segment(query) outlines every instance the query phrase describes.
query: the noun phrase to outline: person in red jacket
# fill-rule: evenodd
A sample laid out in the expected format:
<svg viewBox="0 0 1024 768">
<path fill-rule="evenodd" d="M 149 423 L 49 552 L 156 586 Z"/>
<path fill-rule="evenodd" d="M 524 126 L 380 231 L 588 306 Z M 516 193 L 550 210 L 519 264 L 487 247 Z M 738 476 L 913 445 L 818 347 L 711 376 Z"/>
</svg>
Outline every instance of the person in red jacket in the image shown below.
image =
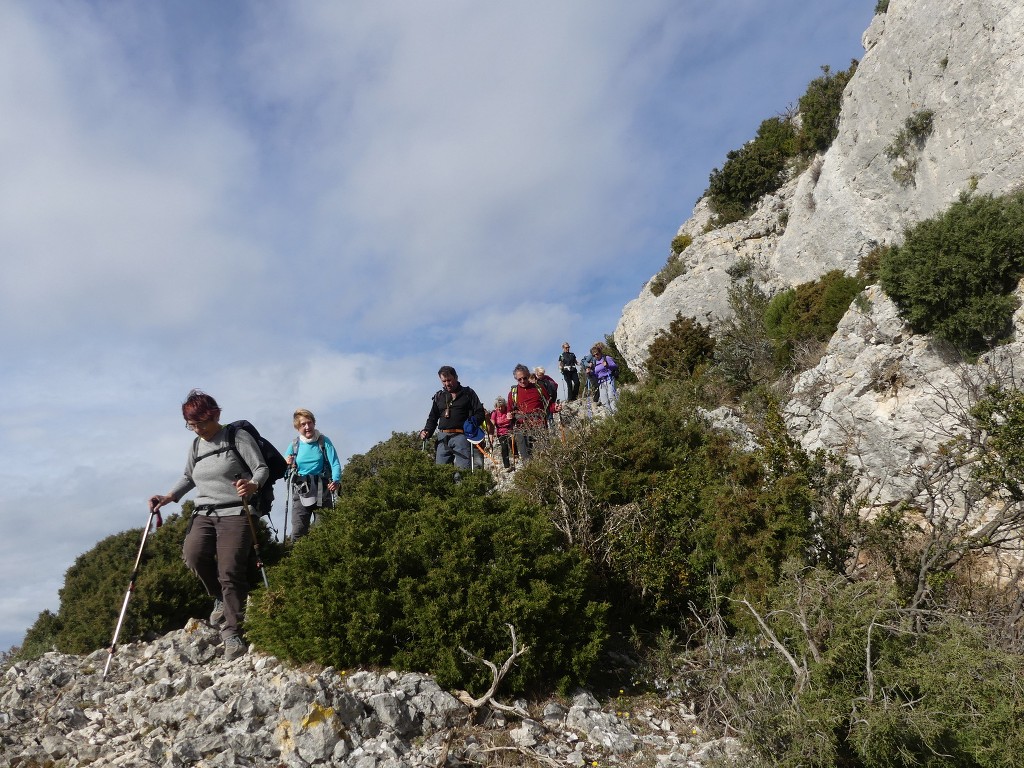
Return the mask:
<svg viewBox="0 0 1024 768">
<path fill-rule="evenodd" d="M 533 445 L 538 435 L 547 431 L 548 414 L 558 413 L 560 406 L 554 399 L 550 398 L 544 388 L 531 380 L 531 372 L 524 364 L 516 365 L 513 372 L 517 384 L 510 390 L 507 401 L 513 412 L 513 437 L 516 450 L 525 462 L 530 458 Z"/>
</svg>

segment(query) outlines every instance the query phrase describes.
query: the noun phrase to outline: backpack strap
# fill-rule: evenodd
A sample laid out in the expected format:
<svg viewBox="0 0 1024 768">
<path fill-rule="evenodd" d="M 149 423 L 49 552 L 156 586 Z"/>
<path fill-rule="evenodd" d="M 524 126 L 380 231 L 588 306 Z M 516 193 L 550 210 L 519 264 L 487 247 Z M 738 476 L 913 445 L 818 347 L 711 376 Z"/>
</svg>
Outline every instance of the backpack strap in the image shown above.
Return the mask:
<svg viewBox="0 0 1024 768">
<path fill-rule="evenodd" d="M 248 464 L 237 448 L 236 443 L 236 438 L 237 428 L 234 424 L 225 425 L 227 430 L 228 445 L 208 452 L 200 456 L 198 454 L 199 436 L 194 439 L 192 452 L 193 462 L 193 466 L 202 459 L 229 451 L 233 451 L 247 472 L 252 476 L 252 471 Z"/>
<path fill-rule="evenodd" d="M 321 475 L 327 478 L 332 478 L 331 469 L 326 452 L 326 443 L 325 436 L 321 433 L 317 441 L 318 446 L 322 455 L 322 466 Z"/>
</svg>

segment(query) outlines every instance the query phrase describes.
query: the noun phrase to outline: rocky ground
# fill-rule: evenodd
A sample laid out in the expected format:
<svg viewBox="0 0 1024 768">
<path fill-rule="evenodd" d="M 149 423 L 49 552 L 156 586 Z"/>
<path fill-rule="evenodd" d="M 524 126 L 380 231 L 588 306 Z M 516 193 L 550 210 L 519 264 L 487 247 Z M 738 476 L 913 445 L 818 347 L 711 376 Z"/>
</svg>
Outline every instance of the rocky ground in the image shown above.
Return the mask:
<svg viewBox="0 0 1024 768">
<path fill-rule="evenodd" d="M 487 705 L 474 709 L 421 674 L 359 670 L 293 668 L 255 649 L 232 661 L 223 661 L 218 634 L 205 623 L 193 620 L 185 628 L 148 643 L 127 644 L 117 649 L 105 679 L 102 674 L 109 654 L 104 649 L 83 657 L 50 652 L 34 662 L 8 666 L 0 682 L 0 767 L 117 766 L 300 768 L 308 766 L 352 766 L 378 768 L 406 766 L 533 765 L 547 766 L 702 767 L 721 760 L 738 765 L 739 745 L 732 739 L 710 739 L 700 731 L 687 704 L 667 698 L 630 699 L 620 696 L 604 703 L 583 690 L 570 699 L 511 703 L 522 715 L 501 712 Z"/>
</svg>

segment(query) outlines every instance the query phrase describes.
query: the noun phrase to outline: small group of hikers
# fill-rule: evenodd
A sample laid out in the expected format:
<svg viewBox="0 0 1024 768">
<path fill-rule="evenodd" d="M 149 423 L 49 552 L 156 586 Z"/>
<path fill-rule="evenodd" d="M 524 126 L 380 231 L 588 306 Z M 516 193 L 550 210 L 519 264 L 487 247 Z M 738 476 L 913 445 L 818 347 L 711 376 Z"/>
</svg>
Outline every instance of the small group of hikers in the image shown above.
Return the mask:
<svg viewBox="0 0 1024 768">
<path fill-rule="evenodd" d="M 225 425 L 220 422 L 221 410 L 213 396 L 193 389 L 181 406 L 186 428 L 197 434 L 188 452 L 183 474 L 167 494 L 157 494 L 148 499 L 151 515 L 167 504 L 178 501 L 194 488 L 197 492 L 194 513 L 189 522 L 183 547 L 183 557 L 188 568 L 198 577 L 215 604 L 209 622 L 219 630 L 224 643 L 224 657 L 231 660 L 247 652 L 240 633 L 248 591 L 248 563 L 255 541 L 250 506 L 272 479 L 266 447 L 261 448 L 255 437 L 238 423 Z M 333 504 L 332 496 L 341 481 L 341 464 L 333 443 L 316 429 L 315 416 L 308 410 L 299 408 L 292 416 L 297 435 L 282 457 L 276 451 L 272 453 L 288 467 L 293 542 L 306 534 L 316 510 Z"/>
<path fill-rule="evenodd" d="M 557 360 L 568 390 L 566 400 L 571 403 L 580 396 L 581 382 L 578 368 L 582 366 L 586 384 L 583 396 L 592 397 L 593 403 L 602 405 L 614 414 L 616 408 L 617 394 L 615 383 L 618 367 L 613 358 L 605 352 L 603 343 L 598 342 L 591 346 L 589 353 L 578 360 L 575 354 L 571 351 L 569 342 L 562 344 L 562 351 Z"/>
<path fill-rule="evenodd" d="M 418 435 L 424 442 L 437 432 L 436 464 L 452 464 L 461 469 L 472 469 L 476 462 L 475 451 L 480 453 L 479 465 L 483 467 L 483 458 L 488 455 L 480 445 L 486 434 L 500 448 L 502 465 L 507 470 L 513 470 L 515 459 L 529 460 L 537 438 L 551 427 L 553 416 L 563 408 L 557 397 L 558 384 L 539 366 L 532 371 L 522 363 L 513 368 L 514 383 L 506 397 L 496 397 L 493 410 L 488 413 L 474 389 L 460 383 L 456 370 L 452 366 L 444 365 L 437 371 L 442 387 L 433 397 L 425 425 Z M 578 361 L 569 344 L 564 342 L 558 363 L 568 390 L 566 401 L 571 402 L 580 397 L 579 365 L 583 366 L 587 384 L 586 396 L 615 413 L 617 396 L 615 381 L 618 366 L 599 342 L 592 347 L 589 355 Z"/>
<path fill-rule="evenodd" d="M 211 395 L 192 389 L 181 406 L 186 428 L 196 434 L 188 451 L 183 474 L 166 494 L 154 494 L 148 501 L 151 517 L 167 504 L 178 502 L 194 488 L 197 494 L 183 545 L 183 559 L 214 601 L 209 623 L 218 629 L 224 644 L 224 658 L 230 660 L 247 653 L 241 631 L 248 592 L 248 568 L 251 550 L 256 552 L 258 566 L 262 569 L 251 510 L 268 515 L 270 501 L 261 509 L 261 491 L 269 492 L 275 480 L 287 475 L 293 542 L 307 534 L 316 510 L 331 506 L 341 479 L 341 464 L 333 443 L 317 429 L 314 413 L 300 407 L 292 416 L 297 436 L 282 454 L 261 438 L 249 422 L 221 423 L 221 408 Z M 513 458 L 529 459 L 535 442 L 562 407 L 557 398 L 557 384 L 540 366 L 532 372 L 522 363 L 514 368 L 515 383 L 506 398 L 499 397 L 489 415 L 474 390 L 461 384 L 452 366 L 442 366 L 438 372 L 442 387 L 434 396 L 420 439 L 425 441 L 438 430 L 435 462 L 472 470 L 474 463 L 473 451 L 483 439 L 485 425 L 500 447 L 504 467 L 510 470 Z M 580 396 L 579 364 L 603 405 L 615 412 L 615 363 L 597 343 L 579 363 L 566 342 L 558 361 L 572 402 Z"/>
</svg>

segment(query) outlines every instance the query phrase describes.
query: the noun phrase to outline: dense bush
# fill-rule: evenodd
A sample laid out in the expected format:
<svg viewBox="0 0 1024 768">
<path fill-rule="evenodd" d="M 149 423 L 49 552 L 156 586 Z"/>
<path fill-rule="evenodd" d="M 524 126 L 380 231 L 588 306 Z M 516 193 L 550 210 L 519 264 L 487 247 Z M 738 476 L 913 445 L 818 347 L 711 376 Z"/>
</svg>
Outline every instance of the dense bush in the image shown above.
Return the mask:
<svg viewBox="0 0 1024 768">
<path fill-rule="evenodd" d="M 799 99 L 799 111 L 801 118 L 801 126 L 797 142 L 797 150 L 806 155 L 827 151 L 838 133 L 838 125 L 842 102 L 843 91 L 857 69 L 857 62 L 852 60 L 848 70 L 833 73 L 828 65 L 822 66 L 822 76 L 811 81 L 806 91 Z"/>
<path fill-rule="evenodd" d="M 686 269 L 685 263 L 680 259 L 676 253 L 671 253 L 662 269 L 652 278 L 650 285 L 650 289 L 653 295 L 658 296 L 662 295 L 670 283 L 676 278 L 685 273 Z"/>
<path fill-rule="evenodd" d="M 705 193 L 714 216 L 711 225 L 717 227 L 742 219 L 750 214 L 761 197 L 778 189 L 785 181 L 793 159 L 799 155 L 807 156 L 827 150 L 837 134 L 843 91 L 856 70 L 857 62 L 853 60 L 848 70 L 833 73 L 828 66 L 822 66 L 822 75 L 809 83 L 807 90 L 799 99 L 800 128 L 787 116 L 772 117 L 762 122 L 754 138 L 738 150 L 729 151 L 721 169 L 715 168 L 709 176 L 709 185 Z"/>
<path fill-rule="evenodd" d="M 972 409 L 972 415 L 987 438 L 981 445 L 979 460 L 972 469 L 974 477 L 981 482 L 988 492 L 1000 494 L 1017 503 L 1024 502 L 1024 394 L 1019 390 L 990 387 Z"/>
<path fill-rule="evenodd" d="M 669 328 L 660 330 L 648 348 L 648 354 L 644 367 L 649 375 L 657 379 L 681 379 L 692 376 L 697 367 L 712 361 L 715 343 L 709 328 L 697 322 L 694 318 L 682 316 L 678 311 Z"/>
<path fill-rule="evenodd" d="M 1024 739 L 1017 725 L 1024 716 L 1024 658 L 992 648 L 979 626 L 950 615 L 935 615 L 927 631 L 917 631 L 890 586 L 879 580 L 854 581 L 823 570 L 794 571 L 774 590 L 760 612 L 766 631 L 750 642 L 762 652 L 738 658 L 730 674 L 735 700 L 748 724 L 744 740 L 765 765 L 873 768 L 896 766 L 1011 766 L 1018 762 Z"/>
<path fill-rule="evenodd" d="M 110 644 L 141 542 L 142 532 L 140 527 L 109 536 L 78 557 L 66 573 L 57 615 L 45 610 L 29 630 L 23 643 L 19 658 L 33 658 L 53 646 L 65 653 L 87 653 Z M 181 552 L 188 521 L 188 513 L 167 516 L 162 527 L 150 531 L 120 634 L 119 643 L 137 639 L 148 634 L 162 634 L 182 627 L 190 617 L 208 616 L 212 603 L 198 580 L 185 566 Z M 259 528 L 265 562 L 271 563 L 280 557 L 280 548 L 270 542 L 262 521 Z M 250 566 L 250 583 L 254 587 L 261 582 L 254 563 Z"/>
<path fill-rule="evenodd" d="M 754 139 L 746 144 L 741 149 L 728 152 L 726 161 L 721 169 L 715 168 L 710 175 L 706 193 L 711 211 L 715 214 L 714 225 L 721 226 L 741 219 L 750 214 L 760 197 L 778 189 L 785 180 L 788 160 L 796 154 L 797 133 L 791 121 L 777 116 L 762 122 Z"/>
<path fill-rule="evenodd" d="M 742 394 L 756 389 L 771 382 L 775 376 L 775 344 L 766 331 L 765 318 L 769 297 L 750 279 L 734 284 L 730 287 L 728 297 L 732 315 L 715 329 L 716 342 L 715 353 L 715 373 L 722 381 L 729 399 L 737 398 Z"/>
<path fill-rule="evenodd" d="M 654 631 L 663 625 L 675 629 L 685 617 L 710 611 L 709 578 L 716 573 L 722 590 L 737 594 L 759 594 L 761 580 L 773 581 L 783 561 L 807 550 L 810 540 L 810 521 L 819 498 L 812 481 L 813 463 L 786 437 L 779 418 L 767 419 L 760 450 L 750 455 L 734 447 L 731 437 L 710 427 L 698 413 L 685 385 L 677 381 L 646 384 L 639 393 L 624 393 L 616 416 L 578 430 L 565 447 L 557 441 L 517 474 L 516 488 L 532 502 L 542 505 L 562 532 L 587 548 L 591 559 L 600 564 L 618 622 Z"/>
<path fill-rule="evenodd" d="M 510 623 L 529 650 L 503 684 L 502 691 L 515 692 L 571 686 L 587 679 L 605 640 L 605 605 L 590 595 L 590 569 L 577 550 L 564 547 L 547 517 L 531 506 L 495 492 L 489 473 L 464 473 L 460 483 L 453 482 L 453 467 L 438 467 L 409 435 L 397 435 L 348 464 L 344 495 L 272 574 L 272 590 L 259 594 L 249 614 L 247 634 L 261 648 L 289 660 L 347 667 L 368 665 L 431 672 L 443 686 L 457 686 L 481 692 L 492 682 L 490 672 L 461 655 L 460 646 L 481 658 L 502 661 L 511 653 Z"/>
<path fill-rule="evenodd" d="M 969 355 L 975 355 L 1008 338 L 1013 314 L 1019 303 L 1013 292 L 1024 272 L 1024 193 L 1018 192 L 1002 197 L 982 196 L 962 198 L 941 215 L 921 222 L 907 230 L 902 245 L 893 246 L 883 258 L 880 271 L 880 285 L 897 305 L 904 319 L 919 333 L 930 333 L 953 344 Z"/>
<path fill-rule="evenodd" d="M 765 311 L 765 326 L 768 334 L 776 344 L 776 360 L 781 369 L 791 365 L 794 348 L 802 342 L 814 341 L 824 343 L 830 339 L 854 298 L 866 286 L 862 279 L 846 275 L 842 270 L 833 270 L 814 281 L 808 282 L 773 296 Z"/>
<path fill-rule="evenodd" d="M 693 239 L 689 234 L 681 233 L 674 237 L 671 243 L 671 252 L 677 255 L 679 254 L 692 244 Z"/>
</svg>

